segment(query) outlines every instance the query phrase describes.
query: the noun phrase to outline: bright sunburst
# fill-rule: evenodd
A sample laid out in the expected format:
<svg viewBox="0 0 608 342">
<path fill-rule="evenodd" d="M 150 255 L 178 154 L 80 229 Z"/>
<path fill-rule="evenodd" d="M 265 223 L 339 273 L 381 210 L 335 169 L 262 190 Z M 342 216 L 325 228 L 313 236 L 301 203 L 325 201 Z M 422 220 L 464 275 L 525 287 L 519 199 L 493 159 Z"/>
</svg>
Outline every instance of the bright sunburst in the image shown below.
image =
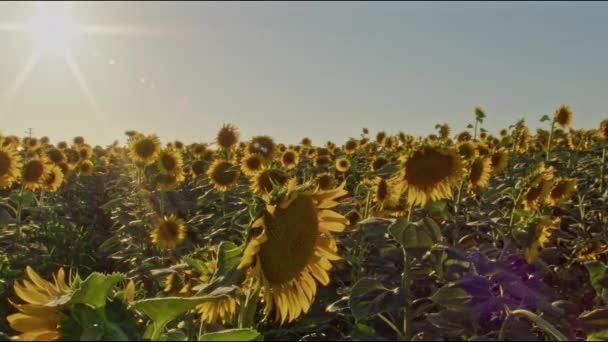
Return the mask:
<svg viewBox="0 0 608 342">
<path fill-rule="evenodd" d="M 81 28 L 76 22 L 72 14 L 72 7 L 71 3 L 59 2 L 37 2 L 36 13 L 30 21 L 26 24 L 25 30 L 31 33 L 35 39 L 36 47 L 40 52 L 66 55 L 70 49 L 73 38 L 81 32 Z"/>
</svg>

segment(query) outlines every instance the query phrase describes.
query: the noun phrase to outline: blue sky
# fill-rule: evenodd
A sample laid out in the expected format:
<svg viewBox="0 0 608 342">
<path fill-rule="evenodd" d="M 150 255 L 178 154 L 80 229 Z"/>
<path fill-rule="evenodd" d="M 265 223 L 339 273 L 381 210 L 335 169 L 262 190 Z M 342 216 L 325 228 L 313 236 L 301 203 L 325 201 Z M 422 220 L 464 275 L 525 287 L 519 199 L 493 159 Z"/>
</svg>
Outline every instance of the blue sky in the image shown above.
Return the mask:
<svg viewBox="0 0 608 342">
<path fill-rule="evenodd" d="M 554 2 L 472 2 L 462 3 L 440 2 L 336 2 L 182 3 L 176 2 L 90 3 L 74 3 L 73 15 L 80 24 L 110 27 L 135 27 L 149 34 L 129 35 L 86 35 L 75 38 L 71 51 L 92 96 L 88 99 L 63 58 L 43 55 L 12 97 L 6 96 L 32 51 L 32 39 L 25 33 L 0 31 L 4 57 L 0 67 L 0 133 L 21 135 L 30 126 L 36 135 L 48 135 L 54 142 L 81 134 L 94 144 L 108 144 L 115 140 L 124 141 L 124 130 L 135 129 L 145 133 L 157 133 L 163 140 L 210 141 L 225 121 L 237 125 L 245 138 L 266 133 L 285 143 L 296 143 L 305 135 L 320 144 L 328 140 L 340 142 L 359 134 L 362 127 L 395 133 L 401 130 L 417 135 L 432 133 L 435 123 L 449 122 L 454 131 L 463 130 L 473 117 L 473 108 L 479 104 L 489 114 L 483 126 L 495 132 L 523 117 L 534 128 L 543 114 L 551 114 L 562 102 L 572 106 L 575 128 L 595 128 L 608 114 L 608 42 L 608 3 Z M 0 22 L 26 21 L 33 14 L 33 4 L 4 2 L 0 4 Z"/>
</svg>

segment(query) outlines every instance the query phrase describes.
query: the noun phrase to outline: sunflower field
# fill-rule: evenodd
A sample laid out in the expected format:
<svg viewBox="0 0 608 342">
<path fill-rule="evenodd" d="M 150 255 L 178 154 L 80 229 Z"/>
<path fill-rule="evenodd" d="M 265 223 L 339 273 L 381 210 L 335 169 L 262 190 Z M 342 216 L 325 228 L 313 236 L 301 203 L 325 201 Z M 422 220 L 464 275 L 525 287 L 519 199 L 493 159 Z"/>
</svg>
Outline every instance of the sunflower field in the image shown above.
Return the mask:
<svg viewBox="0 0 608 342">
<path fill-rule="evenodd" d="M 220 128 L 214 141 L 205 143 L 161 142 L 157 136 L 128 130 L 126 145 L 90 146 L 84 137 L 54 144 L 46 137 L 0 135 L 0 340 L 304 340 L 608 340 L 608 236 L 606 166 L 608 119 L 599 123 L 597 129 L 574 129 L 572 109 L 562 104 L 553 115 L 542 116 L 539 129 L 532 133 L 523 119 L 493 135 L 482 127 L 486 114 L 477 106 L 468 129 L 454 133 L 448 124 L 438 124 L 429 136 L 416 137 L 403 132 L 371 134 L 365 127 L 360 135 L 341 143 L 328 142 L 316 145 L 307 137 L 296 145 L 282 144 L 263 134 L 243 141 L 237 127 L 229 123 Z"/>
</svg>

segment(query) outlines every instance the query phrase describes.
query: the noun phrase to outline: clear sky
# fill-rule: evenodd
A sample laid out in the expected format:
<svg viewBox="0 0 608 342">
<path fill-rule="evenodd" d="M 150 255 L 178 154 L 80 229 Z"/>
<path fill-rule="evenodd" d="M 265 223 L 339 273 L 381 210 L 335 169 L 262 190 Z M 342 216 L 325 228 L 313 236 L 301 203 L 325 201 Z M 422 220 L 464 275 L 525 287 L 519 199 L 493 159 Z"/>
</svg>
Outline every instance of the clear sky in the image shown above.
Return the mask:
<svg viewBox="0 0 608 342">
<path fill-rule="evenodd" d="M 76 36 L 71 44 L 73 63 L 81 74 L 80 83 L 63 56 L 42 53 L 28 74 L 22 72 L 36 45 L 30 33 L 2 30 L 2 23 L 26 22 L 36 11 L 33 3 L 1 2 L 0 7 L 0 133 L 22 135 L 30 126 L 38 136 L 47 135 L 55 142 L 83 134 L 93 144 L 108 144 L 115 140 L 125 141 L 124 131 L 134 129 L 146 133 L 157 133 L 164 142 L 178 138 L 185 142 L 210 141 L 223 123 L 230 122 L 238 126 L 244 138 L 268 133 L 284 143 L 295 143 L 307 135 L 318 145 L 328 140 L 343 142 L 346 138 L 359 135 L 362 127 L 395 133 L 401 130 L 417 135 L 432 133 L 437 122 L 448 122 L 456 132 L 472 122 L 474 106 L 480 105 L 489 114 L 483 126 L 495 132 L 523 117 L 534 128 L 542 114 L 551 114 L 562 102 L 572 106 L 575 128 L 595 128 L 608 114 L 608 3 L 554 2 L 470 2 L 466 3 L 408 2 L 266 2 L 252 3 L 122 2 L 74 3 L 72 16 L 82 25 L 129 29 L 130 34 L 110 35 L 89 34 Z"/>
</svg>

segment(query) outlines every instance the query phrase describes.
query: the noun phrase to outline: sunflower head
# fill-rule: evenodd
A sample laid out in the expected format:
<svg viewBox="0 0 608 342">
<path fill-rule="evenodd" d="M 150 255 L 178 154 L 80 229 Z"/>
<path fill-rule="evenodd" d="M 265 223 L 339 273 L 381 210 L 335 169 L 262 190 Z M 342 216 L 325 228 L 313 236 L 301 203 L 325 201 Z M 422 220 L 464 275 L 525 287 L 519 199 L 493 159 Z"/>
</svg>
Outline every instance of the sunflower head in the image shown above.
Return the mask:
<svg viewBox="0 0 608 342">
<path fill-rule="evenodd" d="M 417 204 L 421 206 L 425 206 L 428 200 L 438 200 L 451 197 L 452 191 L 452 186 L 456 184 L 462 175 L 462 164 L 461 159 L 456 150 L 446 148 L 424 147 L 414 152 L 406 161 L 401 179 L 402 184 L 408 195 L 408 202 L 411 206 Z"/>
<path fill-rule="evenodd" d="M 572 123 L 573 114 L 572 111 L 569 106 L 564 104 L 565 105 L 562 105 L 555 111 L 554 116 L 554 122 L 558 124 L 559 127 L 566 128 L 570 127 Z"/>
<path fill-rule="evenodd" d="M 385 158 L 381 156 L 377 156 L 377 157 L 373 159 L 371 163 L 371 167 L 372 171 L 377 171 L 387 164 L 388 162 L 389 161 Z"/>
<path fill-rule="evenodd" d="M 174 191 L 185 179 L 185 177 L 181 168 L 178 172 L 171 174 L 166 174 L 160 173 L 155 177 L 155 181 L 156 187 L 159 191 L 164 192 Z"/>
<path fill-rule="evenodd" d="M 205 172 L 207 163 L 201 160 L 194 160 L 191 165 L 190 169 L 190 173 L 192 177 L 196 178 L 201 177 Z"/>
<path fill-rule="evenodd" d="M 347 193 L 342 187 L 330 191 L 306 192 L 296 189 L 294 182 L 291 182 L 287 194 L 275 205 L 268 204 L 261 217 L 252 226 L 259 234 L 249 242 L 238 268 L 253 267 L 248 276 L 254 287 L 261 288 L 264 299 L 266 317 L 275 310 L 275 320 L 281 323 L 290 322 L 309 311 L 316 293 L 317 281 L 324 285 L 329 283 L 329 271 L 332 267 L 330 260 L 338 260 L 336 242 L 331 233 L 343 231 L 348 222 L 346 218 L 331 209 L 338 205 L 337 199 Z"/>
<path fill-rule="evenodd" d="M 381 131 L 376 134 L 376 142 L 381 145 L 383 144 L 387 136 L 386 132 L 382 131 Z"/>
<path fill-rule="evenodd" d="M 244 174 L 248 176 L 252 176 L 259 172 L 263 167 L 265 163 L 263 157 L 258 154 L 246 154 L 241 161 L 241 170 Z"/>
<path fill-rule="evenodd" d="M 477 144 L 472 141 L 468 140 L 458 144 L 457 147 L 459 153 L 463 159 L 467 160 L 471 160 L 475 158 L 479 153 L 479 152 L 477 148 Z"/>
<path fill-rule="evenodd" d="M 238 144 L 239 140 L 240 134 L 237 127 L 231 124 L 224 124 L 218 133 L 216 139 L 217 143 L 220 148 L 227 149 L 232 149 Z"/>
<path fill-rule="evenodd" d="M 81 136 L 77 136 L 73 138 L 73 143 L 76 147 L 77 146 L 81 145 L 85 143 L 85 139 Z"/>
<path fill-rule="evenodd" d="M 0 189 L 10 187 L 14 182 L 18 180 L 19 176 L 20 169 L 22 166 L 21 158 L 19 154 L 10 144 L 6 146 L 0 146 Z"/>
<path fill-rule="evenodd" d="M 503 128 L 499 131 L 499 135 L 502 139 L 503 138 L 507 137 L 508 133 L 508 130 Z"/>
<path fill-rule="evenodd" d="M 185 238 L 186 234 L 185 222 L 174 214 L 168 217 L 166 216 L 159 220 L 154 230 L 150 235 L 152 239 L 152 243 L 160 248 L 171 249 L 175 248 L 175 246 Z"/>
<path fill-rule="evenodd" d="M 471 140 L 472 138 L 470 132 L 466 131 L 460 131 L 456 136 L 456 141 L 460 143 Z"/>
<path fill-rule="evenodd" d="M 318 155 L 314 160 L 314 166 L 317 167 L 322 167 L 327 166 L 331 164 L 331 157 L 327 155 Z"/>
<path fill-rule="evenodd" d="M 486 117 L 486 113 L 485 112 L 481 107 L 478 106 L 474 108 L 474 109 L 476 121 L 483 122 L 483 121 Z"/>
<path fill-rule="evenodd" d="M 592 240 L 584 243 L 578 248 L 577 257 L 580 259 L 588 261 L 598 260 L 600 256 L 608 251 L 606 244 L 598 240 Z"/>
<path fill-rule="evenodd" d="M 56 192 L 60 187 L 63 183 L 64 178 L 64 174 L 60 167 L 54 164 L 50 169 L 50 171 L 44 181 L 43 186 L 43 190 L 50 192 Z"/>
<path fill-rule="evenodd" d="M 524 248 L 524 254 L 529 264 L 532 263 L 537 259 L 540 252 L 549 242 L 553 231 L 558 229 L 561 221 L 559 217 L 552 219 L 549 217 L 542 217 L 535 220 L 527 227 L 528 236 L 526 245 Z"/>
<path fill-rule="evenodd" d="M 451 129 L 448 123 L 445 123 L 441 125 L 440 124 L 438 128 L 440 137 L 443 139 L 447 139 L 449 137 L 451 130 Z"/>
<path fill-rule="evenodd" d="M 155 135 L 144 136 L 142 135 L 138 135 L 131 142 L 129 150 L 129 154 L 132 160 L 137 163 L 147 166 L 153 164 L 156 160 L 160 152 L 161 144 L 159 138 Z"/>
<path fill-rule="evenodd" d="M 248 146 L 248 152 L 251 154 L 258 154 L 263 157 L 265 161 L 271 161 L 276 153 L 276 146 L 274 141 L 271 137 L 267 136 L 255 136 L 252 140 Z"/>
<path fill-rule="evenodd" d="M 221 160 L 218 159 L 211 164 L 207 172 L 207 175 L 209 179 L 214 186 L 216 190 L 222 192 L 226 191 L 236 185 L 238 181 L 240 173 L 236 166 L 231 163 L 227 161 Z"/>
<path fill-rule="evenodd" d="M 604 140 L 608 140 L 608 120 L 603 120 L 600 125 L 600 128 L 598 132 L 600 138 Z"/>
<path fill-rule="evenodd" d="M 267 197 L 276 187 L 282 187 L 286 185 L 291 178 L 284 172 L 280 170 L 276 169 L 269 168 L 259 172 L 253 176 L 252 181 L 251 188 L 254 193 L 263 197 Z"/>
<path fill-rule="evenodd" d="M 80 164 L 78 168 L 78 174 L 81 176 L 89 176 L 93 175 L 95 168 L 93 162 L 90 160 L 83 160 Z"/>
<path fill-rule="evenodd" d="M 576 189 L 577 180 L 573 178 L 560 178 L 556 180 L 547 197 L 547 203 L 552 206 L 558 206 L 569 199 Z"/>
<path fill-rule="evenodd" d="M 301 140 L 300 144 L 305 147 L 310 147 L 312 146 L 312 142 L 310 138 L 306 137 L 305 137 Z"/>
<path fill-rule="evenodd" d="M 350 138 L 344 145 L 344 152 L 348 154 L 352 154 L 356 152 L 356 151 L 359 146 L 359 141 L 356 141 L 358 140 Z"/>
<path fill-rule="evenodd" d="M 299 162 L 299 153 L 292 149 L 288 149 L 282 154 L 281 158 L 281 162 L 284 167 L 288 169 L 292 169 L 296 168 Z"/>
<path fill-rule="evenodd" d="M 317 184 L 320 190 L 327 190 L 332 189 L 336 187 L 336 180 L 332 173 L 323 173 L 318 175 L 317 174 L 316 181 Z"/>
<path fill-rule="evenodd" d="M 26 162 L 23 166 L 21 174 L 21 181 L 25 188 L 29 190 L 34 191 L 42 187 L 45 179 L 50 171 L 50 167 L 43 158 L 33 158 Z"/>
<path fill-rule="evenodd" d="M 183 172 L 183 161 L 181 153 L 177 151 L 168 149 L 163 149 L 159 154 L 157 161 L 157 167 L 160 173 L 165 174 L 175 174 Z"/>
<path fill-rule="evenodd" d="M 487 157 L 478 157 L 471 163 L 469 173 L 469 189 L 478 188 L 483 188 L 488 186 L 490 177 L 492 173 L 492 163 L 491 158 Z"/>
<path fill-rule="evenodd" d="M 340 158 L 338 158 L 335 163 L 336 169 L 338 172 L 345 173 L 349 171 L 351 167 L 351 165 L 350 160 L 344 157 Z"/>
<path fill-rule="evenodd" d="M 491 158 L 492 173 L 497 174 L 501 172 L 507 167 L 509 154 L 508 155 L 508 151 L 504 148 L 500 148 L 492 153 Z"/>
</svg>

